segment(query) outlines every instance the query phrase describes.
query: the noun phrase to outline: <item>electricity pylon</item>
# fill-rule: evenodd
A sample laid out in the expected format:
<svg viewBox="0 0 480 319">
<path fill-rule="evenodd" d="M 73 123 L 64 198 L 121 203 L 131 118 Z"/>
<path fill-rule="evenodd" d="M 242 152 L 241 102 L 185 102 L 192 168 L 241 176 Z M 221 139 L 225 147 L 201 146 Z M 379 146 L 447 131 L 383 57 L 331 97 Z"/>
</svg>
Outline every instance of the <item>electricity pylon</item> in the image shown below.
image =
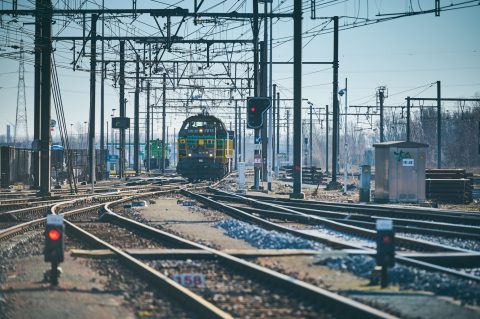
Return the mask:
<svg viewBox="0 0 480 319">
<path fill-rule="evenodd" d="M 17 143 L 20 143 L 20 136 L 23 136 L 25 139 L 22 144 L 26 144 L 29 140 L 28 133 L 28 127 L 26 107 L 26 95 L 25 91 L 24 68 L 24 55 L 23 38 L 20 43 L 20 50 L 19 71 L 19 75 L 17 97 L 17 101 L 16 118 L 14 136 L 14 145 L 17 146 Z"/>
</svg>

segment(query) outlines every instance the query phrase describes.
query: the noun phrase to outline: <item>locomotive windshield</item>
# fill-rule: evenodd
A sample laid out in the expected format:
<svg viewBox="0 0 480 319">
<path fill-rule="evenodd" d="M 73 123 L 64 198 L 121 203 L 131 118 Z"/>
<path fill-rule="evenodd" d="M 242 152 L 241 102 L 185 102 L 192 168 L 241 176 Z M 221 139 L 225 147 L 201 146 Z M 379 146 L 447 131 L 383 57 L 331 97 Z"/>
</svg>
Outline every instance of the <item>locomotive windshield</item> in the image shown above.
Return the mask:
<svg viewBox="0 0 480 319">
<path fill-rule="evenodd" d="M 199 119 L 197 120 L 190 120 L 186 121 L 181 129 L 181 130 L 185 130 L 189 132 L 197 131 L 200 128 L 206 129 L 206 130 L 210 129 L 214 129 L 217 133 L 224 132 L 225 129 L 221 122 L 209 120 L 205 120 Z"/>
<path fill-rule="evenodd" d="M 185 128 L 187 129 L 194 128 L 204 127 L 208 125 L 208 126 L 212 126 L 212 124 L 211 122 L 199 121 L 191 121 L 193 122 L 188 122 Z"/>
</svg>

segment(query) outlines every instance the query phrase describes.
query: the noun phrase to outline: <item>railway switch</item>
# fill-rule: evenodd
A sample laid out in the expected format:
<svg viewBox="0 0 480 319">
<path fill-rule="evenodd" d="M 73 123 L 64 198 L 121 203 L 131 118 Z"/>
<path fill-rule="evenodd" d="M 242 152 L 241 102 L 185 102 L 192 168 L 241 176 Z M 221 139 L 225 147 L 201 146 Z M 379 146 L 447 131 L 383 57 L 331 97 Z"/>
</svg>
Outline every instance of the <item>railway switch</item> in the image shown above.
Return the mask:
<svg viewBox="0 0 480 319">
<path fill-rule="evenodd" d="M 59 215 L 48 215 L 47 220 L 45 232 L 45 241 L 44 260 L 51 263 L 51 268 L 50 272 L 48 276 L 52 285 L 57 285 L 60 272 L 58 267 L 59 263 L 64 261 L 64 227 L 63 216 Z"/>
<path fill-rule="evenodd" d="M 386 287 L 388 285 L 387 268 L 389 267 L 393 267 L 395 262 L 395 246 L 393 224 L 392 220 L 386 219 L 379 219 L 376 223 L 377 237 L 376 235 L 377 252 L 376 257 L 377 265 L 382 267 L 381 283 L 382 287 Z"/>
<path fill-rule="evenodd" d="M 253 129 L 257 129 L 263 127 L 263 116 L 264 112 L 270 108 L 271 102 L 270 98 L 266 97 L 247 97 L 247 127 Z"/>
</svg>

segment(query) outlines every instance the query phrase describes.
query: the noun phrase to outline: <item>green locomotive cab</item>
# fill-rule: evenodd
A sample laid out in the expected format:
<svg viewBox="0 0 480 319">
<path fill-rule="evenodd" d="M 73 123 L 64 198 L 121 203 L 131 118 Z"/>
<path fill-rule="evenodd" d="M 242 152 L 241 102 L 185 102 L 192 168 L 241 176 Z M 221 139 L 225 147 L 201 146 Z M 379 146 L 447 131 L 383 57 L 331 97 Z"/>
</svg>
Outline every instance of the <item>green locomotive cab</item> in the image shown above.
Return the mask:
<svg viewBox="0 0 480 319">
<path fill-rule="evenodd" d="M 144 158 L 144 164 L 146 168 L 149 159 L 150 163 L 150 169 L 158 169 L 162 167 L 163 153 L 163 148 L 165 148 L 164 150 L 165 154 L 165 168 L 169 167 L 170 149 L 170 145 L 168 144 L 167 143 L 165 147 L 163 145 L 163 141 L 159 139 L 154 139 L 156 140 L 151 140 L 149 144 L 150 150 L 150 159 Z"/>
</svg>

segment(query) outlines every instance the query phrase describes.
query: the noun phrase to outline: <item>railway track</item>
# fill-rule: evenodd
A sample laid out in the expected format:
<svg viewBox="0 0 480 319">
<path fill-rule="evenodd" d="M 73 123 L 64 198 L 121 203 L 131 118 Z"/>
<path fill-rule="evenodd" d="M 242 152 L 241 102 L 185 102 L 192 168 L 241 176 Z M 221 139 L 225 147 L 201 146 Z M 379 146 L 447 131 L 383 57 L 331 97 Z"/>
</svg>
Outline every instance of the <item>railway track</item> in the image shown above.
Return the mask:
<svg viewBox="0 0 480 319">
<path fill-rule="evenodd" d="M 302 218 L 322 222 L 338 231 L 354 236 L 369 239 L 373 245 L 376 234 L 374 231 L 329 220 L 324 218 L 320 219 L 315 216 L 307 216 L 290 208 L 285 208 L 269 203 L 217 190 L 209 189 L 215 194 L 201 194 L 183 191 L 185 195 L 196 199 L 201 202 L 226 213 L 237 219 L 243 220 L 260 226 L 269 229 L 292 234 L 299 237 L 321 243 L 335 248 L 355 250 L 371 255 L 375 252 L 372 247 L 354 243 L 347 239 L 341 239 L 323 235 L 318 232 L 312 233 L 286 226 L 282 223 L 275 222 L 259 216 L 268 215 L 266 217 L 278 219 L 278 214 L 271 215 L 268 211 L 272 210 L 280 213 L 280 218 L 286 218 L 285 213 L 298 219 Z M 417 258 L 418 254 L 403 255 L 399 253 L 395 256 L 396 262 L 406 265 L 417 267 L 422 269 L 444 273 L 467 280 L 480 281 L 479 277 L 454 269 L 455 268 L 480 267 L 480 255 L 476 252 L 426 241 L 397 236 L 396 240 L 407 252 L 412 253 L 412 249 L 420 251 L 437 252 L 437 258 Z M 251 205 L 256 207 L 253 214 L 251 208 L 247 208 L 225 204 L 218 201 L 219 198 Z M 448 265 L 453 268 L 448 268 L 443 265 Z M 213 196 L 216 194 L 221 196 Z"/>
<path fill-rule="evenodd" d="M 88 206 L 92 211 L 103 205 L 101 204 L 131 195 L 154 191 L 160 189 L 178 189 L 179 185 L 176 182 L 171 185 L 154 185 L 150 184 L 141 186 L 130 186 L 120 185 L 122 189 L 116 190 L 109 189 L 109 193 L 90 194 L 71 196 L 61 199 L 56 199 L 44 202 L 43 205 L 23 208 L 0 212 L 0 233 L 7 237 L 21 233 L 21 232 L 43 227 L 45 223 L 45 216 L 53 211 L 62 212 Z M 19 224 L 20 230 L 16 227 L 14 227 Z"/>
<path fill-rule="evenodd" d="M 349 203 L 319 202 L 315 201 L 278 198 L 274 198 L 265 196 L 256 196 L 250 195 L 246 197 L 263 201 L 275 203 L 285 206 L 294 207 L 298 207 L 302 209 L 310 209 L 318 211 L 323 211 L 362 215 L 366 216 L 385 217 L 393 219 L 415 221 L 429 221 L 448 225 L 450 223 L 460 226 L 480 226 L 480 213 L 450 210 L 435 209 L 419 207 L 414 208 L 376 205 L 374 204 L 357 204 Z"/>
<path fill-rule="evenodd" d="M 115 213 L 113 207 L 122 208 L 125 203 L 158 195 L 161 191 L 130 195 L 106 204 L 97 204 L 73 209 L 66 203 L 55 204 L 50 212 L 64 214 L 67 234 L 87 239 L 90 245 L 96 248 L 102 247 L 114 252 L 120 262 L 134 271 L 136 275 L 146 278 L 175 298 L 180 299 L 182 304 L 186 305 L 204 317 L 231 318 L 228 312 L 258 315 L 281 316 L 286 318 L 310 315 L 321 318 L 341 317 L 392 318 L 393 316 L 314 286 L 213 249 L 181 238 L 121 216 Z M 194 266 L 189 262 L 174 260 L 150 261 L 146 263 L 132 257 L 123 250 L 130 244 L 119 239 L 131 236 L 130 231 L 148 238 L 136 241 L 142 247 L 180 247 L 205 251 L 216 256 L 214 260 L 196 262 Z M 209 284 L 188 290 L 169 278 L 178 271 L 206 271 Z M 105 237 L 104 232 L 98 229 L 97 223 L 105 221 L 122 226 L 122 230 L 118 230 L 118 226 L 111 226 L 110 233 L 115 235 Z M 243 305 L 234 309 L 232 302 L 238 303 L 239 286 L 243 296 L 248 296 L 249 290 L 251 298 L 245 297 Z M 212 290 L 219 285 L 223 287 L 219 293 L 212 295 Z M 90 218 L 87 231 L 82 228 L 86 219 Z M 41 219 L 27 223 L 31 227 L 34 222 L 42 224 Z M 262 303 L 254 298 L 260 294 Z M 304 305 L 299 313 L 299 304 Z M 0 238 L 4 237 L 4 232 L 0 232 Z M 100 220 L 95 220 L 101 212 Z M 161 273 L 167 269 L 168 275 Z M 293 309 L 298 312 L 289 313 Z M 341 308 L 341 316 L 337 311 Z M 95 232 L 99 237 L 90 233 Z"/>
<path fill-rule="evenodd" d="M 254 285 L 243 277 L 261 278 L 261 282 L 270 282 L 269 286 L 275 287 L 270 294 L 263 294 L 264 303 L 250 309 L 243 308 L 243 311 L 249 311 L 251 316 L 261 316 L 267 304 L 278 306 L 270 307 L 267 311 L 275 317 L 286 311 L 297 308 L 298 303 L 306 299 L 314 301 L 310 308 L 317 303 L 330 305 L 331 309 L 337 309 L 341 306 L 343 315 L 367 317 L 383 317 L 388 315 L 342 297 L 330 293 L 319 288 L 267 269 L 205 246 L 181 238 L 120 216 L 112 211 L 107 203 L 106 213 L 102 218 L 131 229 L 135 229 L 137 233 L 143 233 L 167 243 L 176 245 L 181 248 L 197 249 L 215 255 L 215 261 L 204 263 L 195 267 L 186 263 L 181 263 L 175 262 L 175 270 L 178 266 L 185 271 L 202 271 L 208 274 L 210 280 L 217 278 L 222 278 L 224 282 L 235 282 L 233 291 L 228 292 L 228 286 L 223 293 L 238 295 L 238 289 L 242 289 L 242 295 L 246 295 L 245 302 L 249 301 L 249 292 L 254 295 L 265 289 L 265 284 Z M 300 299 L 292 297 L 279 291 L 277 287 L 282 287 L 287 291 L 293 290 L 301 295 Z M 209 287 L 194 289 L 204 297 L 212 297 Z M 265 300 L 269 295 L 280 296 L 280 301 L 275 302 L 276 297 Z M 315 310 L 309 310 L 299 316 L 304 316 Z M 316 317 L 324 317 L 316 312 L 312 312 Z M 237 274 L 231 274 L 231 269 L 235 269 Z M 226 296 L 226 300 L 232 300 L 232 296 Z M 220 304 L 219 307 L 228 308 L 225 304 Z M 214 303 L 219 304 L 214 300 L 208 300 Z M 126 201 L 120 199 L 120 203 Z M 318 309 L 314 311 L 324 311 Z M 249 283 L 246 287 L 245 282 Z M 238 273 L 242 274 L 240 278 Z"/>
<path fill-rule="evenodd" d="M 336 222 L 360 227 L 366 229 L 375 230 L 375 221 L 380 218 L 390 218 L 394 223 L 396 232 L 411 233 L 425 235 L 441 236 L 466 240 L 480 240 L 480 226 L 469 226 L 462 223 L 458 224 L 410 219 L 391 218 L 387 216 L 371 215 L 367 213 L 356 213 L 324 210 L 320 210 L 312 208 L 305 208 L 302 203 L 288 202 L 284 204 L 280 201 L 276 201 L 269 198 L 265 201 L 263 197 L 256 197 L 246 196 L 250 201 L 224 194 L 216 194 L 211 196 L 219 200 L 230 201 L 235 201 L 239 203 L 249 203 L 254 204 L 254 208 L 244 208 L 252 213 L 260 213 L 281 219 L 294 220 L 305 223 L 315 224 L 319 224 L 324 218 Z M 261 203 L 268 203 L 262 207 Z M 365 208 L 369 211 L 369 206 Z M 307 206 L 313 206 L 311 203 Z M 388 211 L 388 208 L 383 209 Z"/>
</svg>

